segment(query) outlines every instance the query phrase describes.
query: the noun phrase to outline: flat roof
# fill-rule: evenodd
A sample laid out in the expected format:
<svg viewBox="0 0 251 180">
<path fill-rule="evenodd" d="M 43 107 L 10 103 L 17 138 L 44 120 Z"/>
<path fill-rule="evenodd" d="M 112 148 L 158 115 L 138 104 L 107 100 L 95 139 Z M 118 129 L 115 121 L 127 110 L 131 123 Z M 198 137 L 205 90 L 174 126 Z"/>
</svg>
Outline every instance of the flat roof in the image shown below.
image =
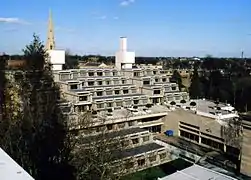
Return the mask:
<svg viewBox="0 0 251 180">
<path fill-rule="evenodd" d="M 195 164 L 183 170 L 179 171 L 176 172 L 168 176 L 161 178 L 158 179 L 161 180 L 237 180 L 237 179 L 223 174 L 212 170 Z"/>
<path fill-rule="evenodd" d="M 210 135 L 211 134 L 217 137 L 222 137 L 221 124 L 220 126 L 219 122 L 212 118 L 204 116 L 199 115 L 194 113 L 190 111 L 187 111 L 181 108 L 179 108 L 173 111 L 170 111 L 167 117 L 168 120 L 173 120 L 174 119 L 179 122 L 180 121 L 193 125 L 199 126 L 201 132 L 208 133 L 207 130 L 208 129 L 212 130 L 211 131 Z M 167 120 L 167 123 L 168 125 L 168 121 Z"/>
<path fill-rule="evenodd" d="M 34 180 L 34 178 L 33 178 L 20 166 L 4 151 L 0 148 L 0 179 L 3 180 Z"/>
<path fill-rule="evenodd" d="M 219 112 L 224 115 L 226 114 L 230 114 L 229 111 L 220 109 L 221 110 L 217 110 L 216 107 L 223 108 L 221 107 L 225 107 L 228 105 L 221 103 L 218 104 L 218 105 L 214 102 L 209 100 L 200 99 L 196 100 L 190 100 L 196 102 L 197 106 L 196 105 L 197 110 L 202 112 L 209 113 L 216 113 L 216 111 Z"/>
<path fill-rule="evenodd" d="M 103 134 L 86 136 L 81 142 L 81 143 L 85 143 L 90 142 L 94 139 L 96 139 L 100 137 L 102 138 L 99 139 L 103 138 L 101 136 L 105 136 L 106 139 L 110 139 L 118 137 L 122 137 L 132 134 L 146 132 L 150 132 L 146 130 L 138 127 L 134 128 L 130 128 L 117 131 L 107 133 Z"/>
<path fill-rule="evenodd" d="M 129 157 L 142 154 L 148 152 L 156 150 L 163 148 L 165 147 L 155 143 L 147 143 L 149 144 L 142 145 L 134 148 L 123 150 L 122 152 L 115 152 L 115 154 L 117 153 L 117 159 L 120 159 Z"/>
</svg>

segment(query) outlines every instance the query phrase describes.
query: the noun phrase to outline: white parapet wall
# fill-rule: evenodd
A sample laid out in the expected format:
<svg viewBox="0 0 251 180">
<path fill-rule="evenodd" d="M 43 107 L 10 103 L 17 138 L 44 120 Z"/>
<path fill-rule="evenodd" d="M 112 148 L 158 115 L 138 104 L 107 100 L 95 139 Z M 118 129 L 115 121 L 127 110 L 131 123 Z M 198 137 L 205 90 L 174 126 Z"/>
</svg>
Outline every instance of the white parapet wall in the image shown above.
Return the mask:
<svg viewBox="0 0 251 180">
<path fill-rule="evenodd" d="M 62 70 L 63 66 L 65 63 L 65 51 L 63 50 L 49 50 L 47 51 L 48 53 L 49 62 L 52 64 L 52 70 Z"/>
<path fill-rule="evenodd" d="M 34 178 L 32 177 L 19 165 L 4 151 L 0 147 L 0 180 L 34 180 Z"/>
</svg>

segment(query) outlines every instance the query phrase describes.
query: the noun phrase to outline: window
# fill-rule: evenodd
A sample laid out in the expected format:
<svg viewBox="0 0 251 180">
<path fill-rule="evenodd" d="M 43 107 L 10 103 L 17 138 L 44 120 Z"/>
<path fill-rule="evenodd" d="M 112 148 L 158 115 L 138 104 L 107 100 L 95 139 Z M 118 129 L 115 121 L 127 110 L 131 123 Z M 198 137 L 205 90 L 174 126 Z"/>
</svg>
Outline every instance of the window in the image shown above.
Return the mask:
<svg viewBox="0 0 251 180">
<path fill-rule="evenodd" d="M 176 90 L 176 87 L 174 87 L 170 88 L 174 91 Z"/>
<path fill-rule="evenodd" d="M 115 94 L 117 95 L 120 94 L 120 90 L 115 90 Z"/>
<path fill-rule="evenodd" d="M 150 81 L 149 80 L 145 80 L 144 82 L 143 80 L 143 85 L 149 85 L 150 83 Z"/>
<path fill-rule="evenodd" d="M 73 79 L 77 79 L 78 75 L 77 73 L 73 73 Z"/>
<path fill-rule="evenodd" d="M 113 93 L 113 91 L 109 90 L 111 91 L 106 91 L 106 95 L 112 95 Z"/>
<path fill-rule="evenodd" d="M 121 107 L 122 106 L 122 102 L 116 102 L 116 106 Z"/>
<path fill-rule="evenodd" d="M 155 76 L 157 72 L 155 71 L 153 71 L 153 73 Z"/>
<path fill-rule="evenodd" d="M 125 147 L 129 146 L 129 141 L 127 140 L 125 140 L 121 142 L 123 147 Z"/>
<path fill-rule="evenodd" d="M 97 104 L 97 108 L 104 108 L 104 104 L 103 103 L 101 104 Z"/>
<path fill-rule="evenodd" d="M 160 90 L 154 90 L 154 94 L 160 94 Z"/>
<path fill-rule="evenodd" d="M 102 76 L 104 74 L 101 72 L 97 72 L 97 76 Z"/>
<path fill-rule="evenodd" d="M 144 166 L 145 164 L 145 159 L 139 159 L 138 161 L 137 159 L 138 166 Z"/>
<path fill-rule="evenodd" d="M 162 78 L 162 82 L 166 82 L 166 78 Z"/>
<path fill-rule="evenodd" d="M 125 127 L 125 123 L 119 123 L 118 126 L 120 128 L 124 128 Z"/>
<path fill-rule="evenodd" d="M 90 76 L 94 76 L 94 72 L 89 72 L 88 75 Z"/>
<path fill-rule="evenodd" d="M 136 93 L 138 91 L 135 89 L 130 90 L 133 92 L 131 93 Z"/>
<path fill-rule="evenodd" d="M 112 130 L 113 129 L 113 125 L 112 124 L 108 124 L 110 125 L 107 125 L 107 130 Z"/>
<path fill-rule="evenodd" d="M 122 80 L 122 84 L 126 84 L 128 82 L 126 80 Z"/>
<path fill-rule="evenodd" d="M 106 71 L 108 72 L 105 72 L 105 76 L 110 76 L 111 75 L 110 71 Z"/>
<path fill-rule="evenodd" d="M 64 80 L 69 79 L 69 74 L 61 74 L 60 76 L 60 80 Z"/>
<path fill-rule="evenodd" d="M 140 73 L 138 72 L 134 72 L 134 76 L 136 77 L 140 76 Z"/>
<path fill-rule="evenodd" d="M 155 82 L 158 82 L 159 80 L 160 79 L 155 79 Z"/>
<path fill-rule="evenodd" d="M 166 158 L 166 153 L 162 153 L 158 156 L 160 156 L 160 159 L 162 159 Z"/>
<path fill-rule="evenodd" d="M 79 99 L 79 101 L 87 101 L 87 96 L 80 96 Z"/>
<path fill-rule="evenodd" d="M 89 81 L 88 84 L 88 86 L 94 86 L 94 81 Z"/>
<path fill-rule="evenodd" d="M 109 85 L 110 85 L 110 81 L 106 81 L 106 84 Z"/>
<path fill-rule="evenodd" d="M 112 103 L 107 103 L 107 107 L 112 107 Z"/>
<path fill-rule="evenodd" d="M 113 76 L 117 76 L 117 72 L 113 72 Z"/>
<path fill-rule="evenodd" d="M 78 89 L 78 85 L 76 84 L 72 85 L 70 85 L 70 89 L 73 90 L 74 89 Z"/>
<path fill-rule="evenodd" d="M 134 162 L 130 160 L 127 160 L 125 163 L 125 169 L 130 169 L 134 167 Z"/>
<path fill-rule="evenodd" d="M 123 94 L 128 94 L 130 92 L 127 90 L 123 90 Z"/>
<path fill-rule="evenodd" d="M 139 143 L 139 139 L 137 138 L 133 139 L 132 140 L 133 145 L 134 144 L 138 144 Z"/>
<path fill-rule="evenodd" d="M 98 91 L 97 94 L 97 96 L 102 96 L 103 95 L 103 91 Z"/>
<path fill-rule="evenodd" d="M 119 80 L 114 80 L 114 84 L 119 84 Z"/>
<path fill-rule="evenodd" d="M 149 139 L 149 136 L 144 136 L 143 138 L 143 142 L 145 142 L 149 141 L 150 137 Z"/>
<path fill-rule="evenodd" d="M 134 122 L 133 124 L 133 121 L 129 121 L 128 124 L 128 126 L 133 126 Z"/>
<path fill-rule="evenodd" d="M 80 76 L 86 76 L 86 72 L 84 71 L 80 71 Z"/>
<path fill-rule="evenodd" d="M 134 104 L 139 104 L 139 100 L 134 100 L 134 102 L 133 100 Z"/>
<path fill-rule="evenodd" d="M 98 81 L 98 85 L 102 85 L 102 81 Z"/>
<path fill-rule="evenodd" d="M 152 162 L 156 161 L 156 155 L 152 155 L 154 156 L 149 157 L 149 161 Z"/>
</svg>

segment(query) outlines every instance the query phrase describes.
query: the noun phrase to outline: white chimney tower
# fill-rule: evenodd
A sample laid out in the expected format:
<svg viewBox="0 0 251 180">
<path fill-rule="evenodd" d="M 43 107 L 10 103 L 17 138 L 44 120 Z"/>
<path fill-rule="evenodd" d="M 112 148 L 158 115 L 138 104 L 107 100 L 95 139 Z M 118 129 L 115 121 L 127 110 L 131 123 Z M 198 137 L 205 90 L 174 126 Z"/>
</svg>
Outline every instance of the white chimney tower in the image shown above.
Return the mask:
<svg viewBox="0 0 251 180">
<path fill-rule="evenodd" d="M 125 37 L 121 37 L 120 40 L 120 49 L 121 51 L 125 51 L 126 53 L 127 49 L 127 38 Z"/>
<path fill-rule="evenodd" d="M 125 37 L 120 37 L 120 48 L 118 52 L 116 53 L 115 58 L 115 65 L 118 70 L 125 69 L 132 69 L 132 66 L 135 62 L 135 52 L 127 52 L 127 38 Z"/>
</svg>

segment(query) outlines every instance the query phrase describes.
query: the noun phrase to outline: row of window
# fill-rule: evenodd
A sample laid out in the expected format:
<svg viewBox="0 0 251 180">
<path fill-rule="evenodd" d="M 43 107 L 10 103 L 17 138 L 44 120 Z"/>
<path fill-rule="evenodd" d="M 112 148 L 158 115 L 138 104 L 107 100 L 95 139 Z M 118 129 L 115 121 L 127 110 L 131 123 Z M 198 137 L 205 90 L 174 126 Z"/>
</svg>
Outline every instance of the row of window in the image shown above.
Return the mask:
<svg viewBox="0 0 251 180">
<path fill-rule="evenodd" d="M 136 163 L 137 163 L 138 168 L 139 167 L 142 167 L 148 164 L 145 163 L 147 163 L 145 158 L 143 157 L 141 158 L 139 158 Z M 125 162 L 124 165 L 126 169 L 130 169 L 134 168 L 135 163 L 131 160 L 129 160 Z M 148 157 L 149 161 L 152 163 L 157 161 L 157 155 L 153 154 L 152 155 Z M 167 153 L 164 152 L 164 153 L 159 154 L 159 158 L 160 160 L 164 160 L 167 156 Z"/>
<path fill-rule="evenodd" d="M 224 144 L 222 143 L 220 143 L 211 139 L 205 138 L 206 137 L 201 137 L 201 144 L 203 144 L 213 148 L 218 149 L 222 151 L 224 151 Z M 180 130 L 180 136 L 196 142 L 199 143 L 199 135 L 196 135 L 192 133 L 190 133 L 186 131 Z"/>
<path fill-rule="evenodd" d="M 154 82 L 167 82 L 167 78 L 160 78 L 162 79 L 158 78 L 155 78 Z M 143 85 L 150 85 L 151 80 L 143 80 Z"/>
<path fill-rule="evenodd" d="M 115 80 L 111 81 L 109 80 L 103 81 L 99 80 L 101 81 L 92 81 L 82 82 L 82 87 L 91 86 L 95 86 L 110 85 L 116 85 L 123 84 L 127 84 L 127 80 Z M 79 85 L 80 84 L 71 84 L 70 87 L 71 90 L 76 89 L 78 89 Z"/>
<path fill-rule="evenodd" d="M 79 77 L 85 77 L 89 76 L 87 77 L 102 76 L 117 76 L 120 74 L 116 71 L 112 71 L 102 72 L 97 71 L 99 72 L 90 71 L 92 72 L 87 72 L 83 71 L 82 73 L 81 70 L 78 74 L 77 72 L 71 73 L 64 73 L 60 74 L 60 80 L 75 79 L 77 79 Z"/>
<path fill-rule="evenodd" d="M 167 87 L 165 88 L 165 92 L 176 91 L 178 91 L 179 90 L 177 86 L 173 86 L 171 87 Z"/>
<path fill-rule="evenodd" d="M 130 89 L 132 90 L 126 89 L 122 89 L 124 90 L 110 90 L 102 91 L 98 91 L 94 93 L 94 96 L 103 96 L 118 95 L 133 94 L 137 93 L 137 90 L 135 89 Z"/>
<path fill-rule="evenodd" d="M 143 71 L 139 72 L 141 71 L 134 72 L 133 76 L 136 77 L 138 77 L 148 75 L 150 76 L 153 75 L 161 74 L 160 71 L 154 70 L 152 71 Z"/>
<path fill-rule="evenodd" d="M 110 108 L 111 107 L 121 107 L 125 105 L 126 106 L 132 105 L 136 105 L 143 104 L 143 105 L 147 104 L 148 100 L 146 99 L 142 100 L 132 100 L 134 101 L 130 100 L 120 101 L 114 102 L 100 103 L 96 105 L 97 109 L 101 109 L 106 107 Z"/>
</svg>

